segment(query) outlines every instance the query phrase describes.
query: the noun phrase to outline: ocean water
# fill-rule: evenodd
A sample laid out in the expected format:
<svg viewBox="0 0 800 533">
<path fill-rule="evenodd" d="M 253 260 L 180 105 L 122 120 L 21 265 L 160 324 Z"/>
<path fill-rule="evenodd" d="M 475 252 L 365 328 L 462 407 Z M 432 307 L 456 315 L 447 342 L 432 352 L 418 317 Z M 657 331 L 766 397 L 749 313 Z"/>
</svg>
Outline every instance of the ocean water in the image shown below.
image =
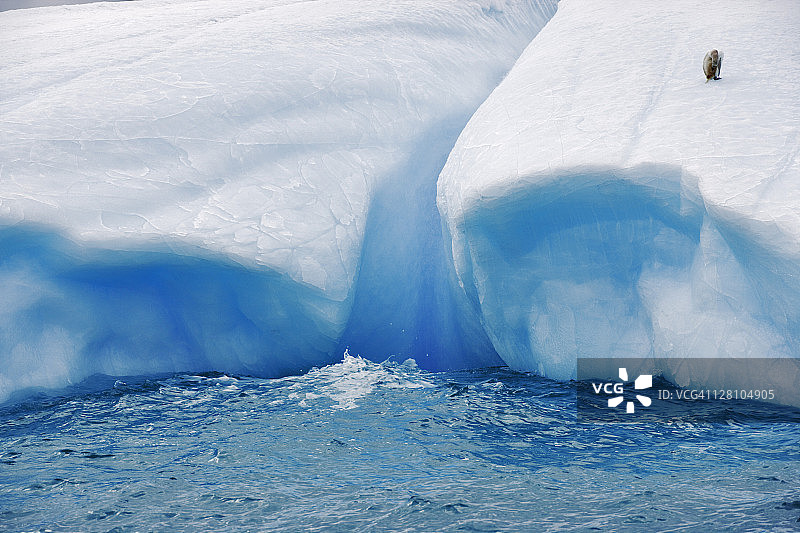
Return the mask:
<svg viewBox="0 0 800 533">
<path fill-rule="evenodd" d="M 0 407 L 0 531 L 562 531 L 566 530 L 693 531 L 797 531 L 800 527 L 800 423 L 738 423 L 735 408 L 727 419 L 712 423 L 597 424 L 577 422 L 575 385 L 499 368 L 430 374 L 417 368 L 413 361 L 377 363 L 346 355 L 343 362 L 293 377 L 268 379 L 211 374 L 186 374 L 121 381 L 98 379 L 55 396 L 33 397 Z"/>
</svg>

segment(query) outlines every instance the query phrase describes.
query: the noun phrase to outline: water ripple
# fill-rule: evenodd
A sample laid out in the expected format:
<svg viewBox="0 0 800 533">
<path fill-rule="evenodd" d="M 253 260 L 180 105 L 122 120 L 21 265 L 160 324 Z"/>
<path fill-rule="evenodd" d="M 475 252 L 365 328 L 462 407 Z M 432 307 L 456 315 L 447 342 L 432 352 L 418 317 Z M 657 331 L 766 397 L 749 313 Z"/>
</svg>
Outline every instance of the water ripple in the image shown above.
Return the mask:
<svg viewBox="0 0 800 533">
<path fill-rule="evenodd" d="M 413 362 L 377 364 L 348 354 L 340 363 L 283 379 L 259 379 L 214 373 L 107 381 L 103 388 L 91 383 L 55 398 L 36 398 L 0 409 L 0 530 L 106 531 L 113 530 L 227 531 L 231 530 L 380 531 L 663 530 L 794 530 L 800 515 L 800 430 L 796 424 L 741 424 L 732 419 L 714 424 L 697 423 L 601 425 L 576 423 L 575 386 L 501 368 L 445 373 L 422 372 Z"/>
</svg>

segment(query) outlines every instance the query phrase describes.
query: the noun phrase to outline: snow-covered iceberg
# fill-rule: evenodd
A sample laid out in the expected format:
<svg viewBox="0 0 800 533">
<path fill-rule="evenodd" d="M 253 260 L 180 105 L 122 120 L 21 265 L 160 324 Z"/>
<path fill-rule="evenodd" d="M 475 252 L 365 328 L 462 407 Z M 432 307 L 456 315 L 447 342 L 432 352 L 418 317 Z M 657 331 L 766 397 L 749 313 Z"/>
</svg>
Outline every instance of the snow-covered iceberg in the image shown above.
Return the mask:
<svg viewBox="0 0 800 533">
<path fill-rule="evenodd" d="M 800 117 L 799 12 L 791 0 L 693 3 L 562 0 L 557 9 L 553 0 L 251 1 L 140 0 L 0 12 L 0 326 L 0 402 L 19 388 L 63 386 L 97 373 L 120 375 L 209 369 L 274 377 L 337 361 L 346 350 L 369 358 L 412 357 L 426 370 L 504 363 L 559 379 L 573 378 L 578 357 L 633 357 L 796 356 L 800 351 Z M 721 80 L 705 83 L 700 60 L 712 46 L 725 51 Z M 680 385 L 691 372 L 677 367 L 663 370 Z"/>
<path fill-rule="evenodd" d="M 537 35 L 506 78 L 468 122 L 439 177 L 438 200 L 457 273 L 453 283 L 480 316 L 497 352 L 512 367 L 563 379 L 574 377 L 577 357 L 780 357 L 800 354 L 800 38 L 800 13 L 795 2 L 648 2 L 563 0 L 549 24 Z M 725 52 L 721 80 L 704 83 L 702 56 L 713 47 Z"/>
<path fill-rule="evenodd" d="M 289 1 L 144 0 L 0 12 L 0 252 L 0 400 L 21 387 L 65 385 L 97 372 L 118 375 L 207 368 L 264 375 L 287 374 L 340 359 L 344 342 L 366 355 L 415 354 L 423 365 L 428 346 L 444 350 L 430 366 L 497 360 L 478 324 L 454 315 L 443 273 L 446 267 L 436 206 L 436 177 L 460 130 L 556 9 L 554 1 L 440 0 L 369 1 L 355 0 Z M 368 353 L 375 337 L 383 353 Z"/>
</svg>

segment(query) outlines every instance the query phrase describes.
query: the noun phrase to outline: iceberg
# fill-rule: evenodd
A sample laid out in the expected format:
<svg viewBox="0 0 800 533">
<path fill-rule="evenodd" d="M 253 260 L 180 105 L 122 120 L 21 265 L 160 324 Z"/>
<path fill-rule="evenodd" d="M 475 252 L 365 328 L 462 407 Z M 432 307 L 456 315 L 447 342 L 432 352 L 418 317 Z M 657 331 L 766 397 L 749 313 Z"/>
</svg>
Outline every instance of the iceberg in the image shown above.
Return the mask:
<svg viewBox="0 0 800 533">
<path fill-rule="evenodd" d="M 374 360 L 413 358 L 426 371 L 502 364 L 561 380 L 574 379 L 578 358 L 628 358 L 670 362 L 660 372 L 678 385 L 710 385 L 714 377 L 693 372 L 686 360 L 699 357 L 796 358 L 800 347 L 800 117 L 799 12 L 791 0 L 687 3 L 555 0 L 249 1 L 140 0 L 1 11 L 0 101 L 0 402 L 22 389 L 63 387 L 97 374 L 116 376 L 211 370 L 268 377 L 294 374 L 341 360 L 343 352 Z M 701 59 L 711 47 L 725 51 L 722 79 L 705 83 Z M 781 387 L 791 389 L 800 377 L 800 364 L 783 370 Z"/>
<path fill-rule="evenodd" d="M 429 368 L 499 361 L 475 316 L 457 315 L 444 275 L 448 271 L 436 205 L 436 179 L 449 151 L 466 122 L 557 8 L 554 1 L 440 0 L 383 2 L 259 0 L 243 2 L 144 0 L 25 9 L 0 13 L 3 82 L 0 96 L 0 400 L 25 387 L 61 387 L 97 373 L 123 375 L 209 369 L 267 376 L 284 375 L 340 360 L 345 345 L 371 357 L 414 356 Z"/>
<path fill-rule="evenodd" d="M 498 354 L 510 367 L 560 379 L 575 379 L 576 361 L 580 357 L 681 358 L 726 357 L 796 357 L 800 350 L 800 100 L 800 41 L 796 37 L 800 14 L 794 2 L 586 2 L 562 0 L 555 16 L 529 45 L 512 70 L 470 120 L 450 154 L 438 182 L 438 201 L 455 271 L 452 283 L 480 319 Z M 720 80 L 707 83 L 702 71 L 703 54 L 714 47 L 726 53 Z M 665 375 L 678 375 L 677 369 L 666 369 Z"/>
</svg>

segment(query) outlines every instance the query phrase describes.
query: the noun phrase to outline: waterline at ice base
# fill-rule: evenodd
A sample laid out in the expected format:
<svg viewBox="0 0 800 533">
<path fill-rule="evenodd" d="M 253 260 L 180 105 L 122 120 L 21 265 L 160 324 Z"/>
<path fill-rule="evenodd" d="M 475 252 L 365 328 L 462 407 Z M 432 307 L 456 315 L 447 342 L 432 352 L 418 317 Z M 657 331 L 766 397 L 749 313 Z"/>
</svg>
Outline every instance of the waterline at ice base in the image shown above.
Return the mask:
<svg viewBox="0 0 800 533">
<path fill-rule="evenodd" d="M 576 361 L 583 357 L 657 358 L 683 365 L 693 357 L 796 358 L 800 351 L 800 198 L 797 7 L 787 2 L 686 3 L 482 1 L 345 2 L 172 2 L 140 0 L 0 12 L 3 82 L 0 96 L 0 402 L 31 390 L 59 389 L 97 375 L 122 376 L 211 371 L 262 377 L 289 376 L 341 361 L 345 350 L 375 361 L 414 359 L 421 369 L 436 371 L 502 366 L 562 381 L 576 378 Z M 726 53 L 721 79 L 706 84 L 700 67 L 704 52 L 716 46 Z M 660 371 L 675 382 L 692 373 L 666 363 Z M 695 376 L 681 385 L 714 386 L 713 376 Z M 779 381 L 787 388 L 800 381 L 800 365 Z"/>
</svg>

